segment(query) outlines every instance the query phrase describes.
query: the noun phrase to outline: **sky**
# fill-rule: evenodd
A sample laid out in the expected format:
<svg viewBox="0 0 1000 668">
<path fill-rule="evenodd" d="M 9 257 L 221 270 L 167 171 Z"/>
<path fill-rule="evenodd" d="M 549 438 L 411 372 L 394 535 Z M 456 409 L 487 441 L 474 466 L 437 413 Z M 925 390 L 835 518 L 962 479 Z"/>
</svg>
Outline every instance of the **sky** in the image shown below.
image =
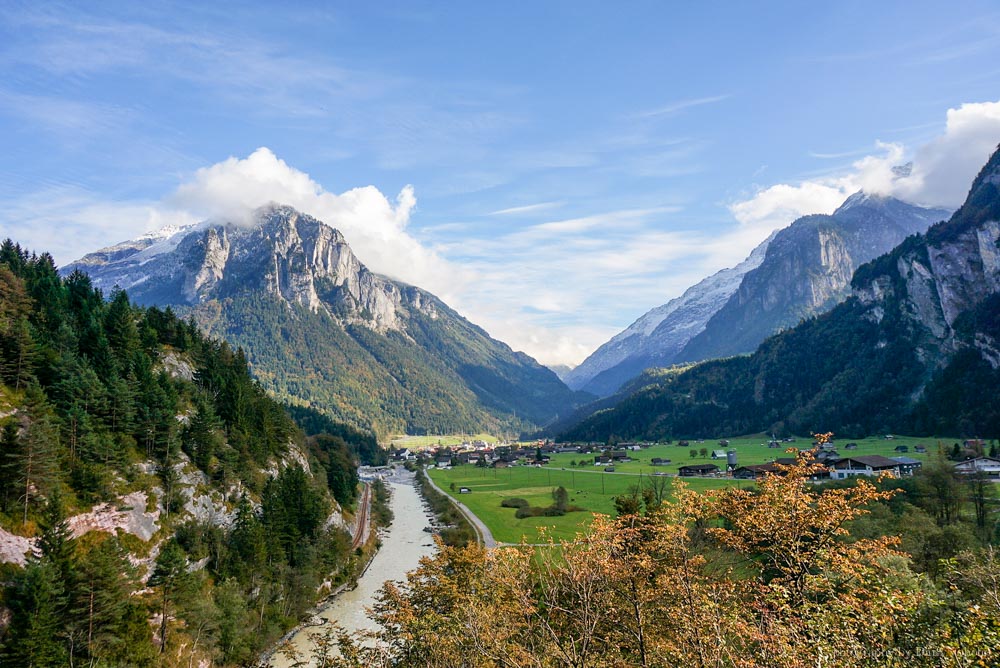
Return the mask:
<svg viewBox="0 0 1000 668">
<path fill-rule="evenodd" d="M 270 201 L 292 204 L 340 229 L 361 260 L 374 270 L 430 290 L 494 336 L 548 364 L 575 364 L 632 321 L 717 270 L 736 264 L 772 231 L 807 213 L 829 213 L 857 189 L 894 195 L 918 204 L 959 206 L 974 175 L 1000 142 L 1000 8 L 993 2 L 838 2 L 834 3 L 548 2 L 252 3 L 0 2 L 0 234 L 67 264 L 89 252 L 161 227 L 241 213 Z M 913 171 L 902 179 L 891 168 L 908 163 Z"/>
</svg>

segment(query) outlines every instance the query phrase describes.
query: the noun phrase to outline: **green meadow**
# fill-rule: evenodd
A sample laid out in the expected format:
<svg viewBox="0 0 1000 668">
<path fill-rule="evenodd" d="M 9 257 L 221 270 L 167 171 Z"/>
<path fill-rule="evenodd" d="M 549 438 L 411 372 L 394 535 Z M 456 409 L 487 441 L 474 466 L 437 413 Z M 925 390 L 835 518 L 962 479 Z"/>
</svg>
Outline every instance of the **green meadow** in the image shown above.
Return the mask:
<svg viewBox="0 0 1000 668">
<path fill-rule="evenodd" d="M 552 454 L 550 464 L 544 467 L 516 466 L 505 469 L 480 468 L 473 465 L 460 465 L 447 470 L 429 469 L 429 474 L 442 489 L 468 506 L 490 529 L 499 542 L 519 542 L 523 537 L 529 544 L 544 541 L 543 534 L 557 539 L 571 538 L 590 524 L 594 513 L 614 514 L 614 496 L 627 493 L 638 485 L 665 484 L 671 486 L 679 467 L 688 464 L 716 463 L 725 471 L 725 460 L 710 459 L 712 449 L 736 450 L 739 465 L 767 463 L 778 457 L 788 457 L 785 448 L 805 448 L 811 445 L 811 439 L 799 439 L 780 448 L 769 448 L 767 436 L 756 435 L 728 439 L 729 446 L 719 446 L 717 440 L 690 441 L 689 446 L 659 445 L 628 453 L 635 461 L 616 464 L 614 472 L 604 472 L 604 466 L 593 466 L 595 454 L 565 453 Z M 835 440 L 834 447 L 841 456 L 858 455 L 908 456 L 923 459 L 936 453 L 939 445 L 950 447 L 955 439 L 920 438 L 899 436 L 891 440 L 876 437 L 856 440 Z M 558 517 L 515 518 L 515 508 L 505 508 L 500 505 L 505 498 L 524 498 L 533 506 L 549 506 L 552 502 L 552 489 L 563 486 L 569 493 L 571 504 L 585 509 Z M 705 491 L 734 485 L 751 486 L 751 482 L 720 478 L 684 478 L 694 490 Z M 652 467 L 652 458 L 669 458 L 671 465 Z M 897 453 L 894 448 L 901 445 L 909 446 L 909 453 Z M 927 454 L 914 453 L 917 444 L 927 447 Z M 843 450 L 848 441 L 857 443 L 857 450 Z M 468 487 L 470 493 L 458 494 L 460 487 Z M 707 449 L 708 456 L 700 456 L 701 448 Z M 693 459 L 689 454 L 692 449 L 699 451 Z"/>
</svg>

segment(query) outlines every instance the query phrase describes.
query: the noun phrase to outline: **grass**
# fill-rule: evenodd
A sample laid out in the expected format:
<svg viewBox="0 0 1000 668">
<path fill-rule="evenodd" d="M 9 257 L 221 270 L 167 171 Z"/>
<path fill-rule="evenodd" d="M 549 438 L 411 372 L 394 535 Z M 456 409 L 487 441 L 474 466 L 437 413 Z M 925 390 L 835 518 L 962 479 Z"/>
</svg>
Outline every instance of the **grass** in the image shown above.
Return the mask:
<svg viewBox="0 0 1000 668">
<path fill-rule="evenodd" d="M 613 473 L 604 472 L 604 467 L 593 466 L 594 454 L 560 453 L 551 455 L 550 465 L 543 467 L 518 466 L 499 470 L 463 465 L 444 470 L 430 469 L 429 473 L 438 485 L 468 506 L 491 530 L 498 541 L 515 543 L 524 538 L 530 543 L 540 542 L 543 531 L 554 538 L 571 538 L 588 527 L 594 513 L 614 514 L 614 496 L 628 493 L 635 485 L 646 485 L 659 478 L 653 473 L 662 472 L 674 477 L 679 467 L 687 464 L 716 463 L 724 470 L 726 461 L 710 460 L 711 451 L 717 449 L 736 450 L 739 465 L 767 463 L 777 457 L 791 456 L 783 448 L 768 448 L 768 437 L 760 435 L 729 438 L 730 446 L 719 446 L 716 440 L 701 442 L 691 441 L 689 446 L 657 445 L 629 454 L 635 461 L 617 464 Z M 939 442 L 948 448 L 956 439 L 897 437 L 892 440 L 875 437 L 850 441 L 844 439 L 833 442 L 840 456 L 861 455 L 906 456 L 922 459 L 935 455 Z M 534 506 L 546 506 L 552 503 L 551 490 L 559 486 L 565 487 L 570 495 L 570 503 L 586 510 L 557 517 L 537 517 L 517 519 L 514 508 L 503 508 L 500 504 L 504 498 L 522 497 Z M 691 488 L 699 492 L 737 485 L 747 486 L 753 483 L 725 478 L 685 478 Z M 811 445 L 811 439 L 800 439 L 782 446 L 806 448 Z M 653 467 L 650 460 L 655 457 L 672 459 L 671 465 Z M 690 457 L 689 450 L 707 448 L 710 457 Z M 450 490 L 453 483 L 455 488 L 468 487 L 472 493 L 458 495 Z M 914 447 L 919 444 L 927 446 L 927 454 L 914 453 Z M 843 449 L 847 442 L 856 442 L 859 448 L 849 451 Z M 900 445 L 909 446 L 909 453 L 898 453 L 893 449 Z M 668 484 L 675 479 L 667 476 Z M 589 462 L 581 467 L 580 461 Z"/>
</svg>

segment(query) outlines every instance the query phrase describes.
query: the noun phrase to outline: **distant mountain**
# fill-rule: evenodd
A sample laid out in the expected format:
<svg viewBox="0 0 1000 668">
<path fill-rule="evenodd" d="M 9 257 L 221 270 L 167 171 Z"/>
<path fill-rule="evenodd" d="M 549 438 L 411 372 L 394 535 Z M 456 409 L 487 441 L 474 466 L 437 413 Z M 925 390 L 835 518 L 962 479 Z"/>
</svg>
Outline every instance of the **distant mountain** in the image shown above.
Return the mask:
<svg viewBox="0 0 1000 668">
<path fill-rule="evenodd" d="M 547 365 L 549 369 L 553 371 L 559 378 L 565 382 L 566 376 L 571 372 L 574 367 L 564 364 L 551 364 Z"/>
<path fill-rule="evenodd" d="M 77 270 L 89 273 L 95 285 L 107 291 L 118 285 L 139 303 L 169 306 L 194 318 L 202 328 L 243 348 L 257 378 L 272 393 L 295 404 L 312 406 L 340 420 L 375 430 L 378 434 L 476 431 L 509 432 L 543 425 L 589 398 L 569 390 L 552 371 L 494 339 L 426 291 L 370 272 L 358 259 L 340 233 L 322 222 L 285 206 L 272 205 L 256 211 L 251 225 L 209 222 L 148 236 L 93 253 L 64 268 L 64 274 Z"/>
<path fill-rule="evenodd" d="M 853 274 L 851 296 L 831 311 L 769 338 L 752 355 L 704 362 L 683 373 L 646 386 L 622 399 L 615 407 L 595 413 L 561 435 L 564 440 L 581 439 L 689 437 L 769 431 L 800 434 L 831 430 L 847 438 L 886 431 L 911 433 L 1000 437 L 1000 397 L 992 390 L 1000 384 L 1000 151 L 994 154 L 974 182 L 964 205 L 948 221 L 932 226 L 925 234 L 910 236 L 890 252 L 862 266 Z"/>
<path fill-rule="evenodd" d="M 751 352 L 766 338 L 778 331 L 795 325 L 803 319 L 826 312 L 844 300 L 850 293 L 850 278 L 860 265 L 894 248 L 908 236 L 924 232 L 933 224 L 947 218 L 951 212 L 943 209 L 925 208 L 905 203 L 897 199 L 860 192 L 851 196 L 832 215 L 811 215 L 800 218 L 776 234 L 759 266 L 746 273 L 739 287 L 727 302 L 713 315 L 702 331 L 692 338 L 673 359 L 678 362 L 691 362 Z"/>
<path fill-rule="evenodd" d="M 723 269 L 688 289 L 679 297 L 651 310 L 600 347 L 563 379 L 571 388 L 585 391 L 601 396 L 613 395 L 627 380 L 640 374 L 647 368 L 669 366 L 691 338 L 702 331 L 709 320 L 734 294 L 746 274 L 759 266 L 773 235 L 758 246 L 744 261 L 732 268 Z"/>
</svg>

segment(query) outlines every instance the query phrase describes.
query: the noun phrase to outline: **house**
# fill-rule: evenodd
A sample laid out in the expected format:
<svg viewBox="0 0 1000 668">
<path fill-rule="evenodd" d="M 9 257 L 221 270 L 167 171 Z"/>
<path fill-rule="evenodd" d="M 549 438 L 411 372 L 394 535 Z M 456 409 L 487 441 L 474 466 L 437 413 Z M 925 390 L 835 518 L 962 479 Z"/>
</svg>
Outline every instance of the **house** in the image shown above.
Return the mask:
<svg viewBox="0 0 1000 668">
<path fill-rule="evenodd" d="M 471 489 L 467 487 L 460 487 L 459 489 L 459 493 L 462 494 L 466 494 L 471 493 Z"/>
<path fill-rule="evenodd" d="M 988 457 L 979 457 L 956 464 L 955 467 L 956 472 L 963 475 L 969 475 L 977 473 L 983 473 L 990 478 L 996 479 L 1000 479 L 1000 459 Z"/>
<path fill-rule="evenodd" d="M 831 464 L 842 458 L 835 450 L 824 450 L 817 453 L 815 457 L 816 462 L 824 464 Z"/>
<path fill-rule="evenodd" d="M 699 464 L 695 465 L 688 465 L 680 467 L 678 475 L 684 477 L 704 476 L 713 475 L 719 472 L 719 467 L 713 464 Z"/>
<path fill-rule="evenodd" d="M 774 463 L 768 463 L 766 464 L 761 464 L 741 466 L 733 471 L 733 477 L 737 479 L 745 479 L 754 480 L 764 475 L 781 473 Z"/>
<path fill-rule="evenodd" d="M 903 456 L 890 458 L 894 461 L 898 462 L 900 466 L 900 476 L 913 476 L 917 469 L 922 468 L 922 461 L 914 458 Z"/>
<path fill-rule="evenodd" d="M 445 468 L 451 466 L 451 456 L 445 457 L 439 457 L 435 459 L 435 465 L 439 468 Z"/>
<path fill-rule="evenodd" d="M 660 466 L 669 465 L 672 461 L 668 458 L 653 457 L 651 461 L 651 466 Z"/>
<path fill-rule="evenodd" d="M 845 445 L 844 449 L 847 450 L 855 450 L 858 448 L 858 444 L 854 442 L 850 442 Z"/>
<path fill-rule="evenodd" d="M 711 456 L 712 459 L 726 459 L 726 450 L 713 450 Z"/>
<path fill-rule="evenodd" d="M 925 453 L 928 451 L 927 450 L 926 446 L 922 444 L 917 444 L 914 449 L 916 453 Z"/>
<path fill-rule="evenodd" d="M 907 445 L 897 445 L 894 449 L 895 452 L 901 453 L 905 453 L 909 451 L 909 449 Z"/>
<path fill-rule="evenodd" d="M 833 463 L 832 477 L 836 479 L 843 479 L 858 475 L 875 476 L 885 473 L 900 476 L 900 463 L 880 455 L 869 455 L 867 456 L 856 456 L 843 458 Z"/>
<path fill-rule="evenodd" d="M 725 439 L 723 439 L 718 441 L 718 445 L 724 447 L 728 447 L 730 444 L 729 440 Z"/>
</svg>

